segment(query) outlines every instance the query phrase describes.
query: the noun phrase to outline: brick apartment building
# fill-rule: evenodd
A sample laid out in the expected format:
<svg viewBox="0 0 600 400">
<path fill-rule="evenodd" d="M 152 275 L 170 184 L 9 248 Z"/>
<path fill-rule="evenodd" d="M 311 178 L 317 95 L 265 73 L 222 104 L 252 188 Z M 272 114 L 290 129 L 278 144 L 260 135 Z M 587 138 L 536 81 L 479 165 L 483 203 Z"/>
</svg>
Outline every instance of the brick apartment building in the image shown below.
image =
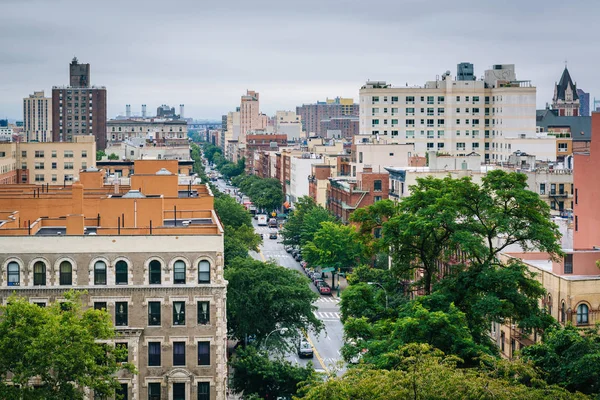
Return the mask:
<svg viewBox="0 0 600 400">
<path fill-rule="evenodd" d="M 358 173 L 356 179 L 346 178 L 330 178 L 327 193 L 327 209 L 342 220 L 343 222 L 347 222 L 351 213 L 357 209 L 371 205 L 377 201 L 388 199 L 389 189 L 389 174 L 386 172 L 373 172 L 371 167 L 365 167 L 362 172 Z"/>
<path fill-rule="evenodd" d="M 246 171 L 252 174 L 256 173 L 254 164 L 255 156 L 255 152 L 276 151 L 280 148 L 287 145 L 287 136 L 278 134 L 248 134 L 246 137 L 246 147 L 244 151 L 244 156 L 246 160 Z"/>
<path fill-rule="evenodd" d="M 359 105 L 354 103 L 353 99 L 336 97 L 335 99 L 328 99 L 324 102 L 318 102 L 314 104 L 306 104 L 296 107 L 296 114 L 300 116 L 304 132 L 308 135 L 314 133 L 318 136 L 324 136 L 326 132 L 322 130 L 321 121 L 334 118 L 355 117 L 359 117 Z"/>
<path fill-rule="evenodd" d="M 331 131 L 339 131 L 339 136 L 342 138 L 351 138 L 354 136 L 359 134 L 359 117 L 336 117 L 334 118 L 324 119 L 320 121 L 320 131 L 323 137 L 332 137 L 334 136 Z"/>
<path fill-rule="evenodd" d="M 77 58 L 74 58 L 70 65 L 70 86 L 54 86 L 52 90 L 52 133 L 54 142 L 73 142 L 76 135 L 91 135 L 95 137 L 97 150 L 102 150 L 106 148 L 107 138 L 106 124 L 107 120 L 107 93 L 105 87 L 90 86 L 90 64 L 79 64 Z"/>
</svg>

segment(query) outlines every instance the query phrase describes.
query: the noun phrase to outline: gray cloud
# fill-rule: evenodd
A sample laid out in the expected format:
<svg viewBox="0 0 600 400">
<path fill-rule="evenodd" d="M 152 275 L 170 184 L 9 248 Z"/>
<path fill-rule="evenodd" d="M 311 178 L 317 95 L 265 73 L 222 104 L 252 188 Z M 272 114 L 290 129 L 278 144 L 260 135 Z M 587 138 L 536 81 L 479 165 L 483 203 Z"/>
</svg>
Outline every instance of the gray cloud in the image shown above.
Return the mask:
<svg viewBox="0 0 600 400">
<path fill-rule="evenodd" d="M 163 103 L 175 105 L 185 103 L 187 116 L 215 118 L 238 106 L 240 96 L 247 88 L 260 91 L 263 112 L 272 113 L 278 109 L 293 109 L 296 105 L 338 95 L 357 98 L 359 89 L 366 79 L 385 80 L 395 85 L 422 84 L 447 70 L 455 72 L 456 64 L 462 61 L 474 62 L 477 76 L 494 63 L 515 63 L 518 79 L 529 79 L 537 86 L 539 107 L 551 100 L 554 82 L 559 79 L 566 58 L 573 77 L 582 89 L 600 95 L 600 87 L 593 67 L 598 60 L 594 38 L 594 28 L 600 5 L 596 0 L 582 0 L 575 3 L 552 0 L 485 2 L 470 0 L 451 2 L 436 0 L 306 0 L 299 2 L 264 0 L 253 1 L 143 0 L 88 2 L 69 0 L 0 0 L 4 23 L 0 24 L 0 116 L 21 117 L 21 99 L 32 92 L 68 83 L 68 64 L 73 56 L 92 64 L 92 83 L 108 87 L 109 116 L 124 111 L 126 103 L 137 111 L 142 103 L 154 108 Z"/>
</svg>

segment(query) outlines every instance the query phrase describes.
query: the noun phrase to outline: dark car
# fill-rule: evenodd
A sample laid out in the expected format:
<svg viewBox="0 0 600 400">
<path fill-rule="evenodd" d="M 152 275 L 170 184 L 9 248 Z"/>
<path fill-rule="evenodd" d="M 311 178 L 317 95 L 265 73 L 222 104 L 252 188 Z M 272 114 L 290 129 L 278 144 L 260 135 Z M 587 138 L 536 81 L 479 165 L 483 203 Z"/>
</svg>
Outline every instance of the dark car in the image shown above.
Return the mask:
<svg viewBox="0 0 600 400">
<path fill-rule="evenodd" d="M 297 261 L 301 261 L 302 259 L 302 257 L 301 252 L 298 252 L 294 257 L 295 260 Z"/>
<path fill-rule="evenodd" d="M 269 239 L 277 239 L 278 237 L 277 233 L 275 232 L 271 232 L 269 235 Z"/>
</svg>

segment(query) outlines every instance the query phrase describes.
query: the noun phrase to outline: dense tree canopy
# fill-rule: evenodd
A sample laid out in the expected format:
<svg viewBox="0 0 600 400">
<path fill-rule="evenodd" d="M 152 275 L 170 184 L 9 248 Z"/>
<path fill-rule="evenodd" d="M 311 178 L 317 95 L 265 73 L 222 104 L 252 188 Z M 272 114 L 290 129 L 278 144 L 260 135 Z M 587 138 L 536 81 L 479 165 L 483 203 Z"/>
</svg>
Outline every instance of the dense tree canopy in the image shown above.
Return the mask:
<svg viewBox="0 0 600 400">
<path fill-rule="evenodd" d="M 249 258 L 243 259 L 238 258 L 232 261 L 225 271 L 225 277 L 228 281 L 227 313 L 229 333 L 236 339 L 244 340 L 248 337 L 253 337 L 260 343 L 269 333 L 278 328 L 287 328 L 288 336 L 297 337 L 297 331 L 301 329 L 317 331 L 321 329 L 322 324 L 313 313 L 317 308 L 312 304 L 318 297 L 308 286 L 308 279 L 297 271 L 288 269 L 271 262 L 261 262 Z M 276 340 L 269 340 L 269 344 L 275 344 Z"/>
<path fill-rule="evenodd" d="M 579 391 L 587 394 L 600 395 L 600 338 L 598 325 L 589 329 L 581 330 L 571 325 L 563 327 L 555 327 L 545 333 L 543 342 L 522 349 L 524 359 L 530 361 L 546 373 L 546 379 L 549 383 L 558 385 L 573 391 Z"/>
<path fill-rule="evenodd" d="M 264 399 L 274 399 L 282 397 L 290 397 L 297 394 L 299 383 L 308 384 L 316 381 L 317 375 L 310 362 L 306 367 L 295 365 L 288 361 L 270 356 L 267 352 L 258 350 L 254 345 L 237 351 L 235 357 L 231 360 L 230 365 L 234 371 L 231 386 L 236 393 L 243 393 L 245 398 L 254 395 Z"/>
<path fill-rule="evenodd" d="M 336 400 L 357 399 L 386 400 L 390 399 L 409 400 L 443 399 L 456 400 L 507 400 L 586 399 L 586 395 L 570 393 L 559 387 L 547 385 L 530 366 L 522 363 L 490 360 L 484 368 L 456 368 L 456 357 L 447 357 L 441 352 L 423 344 L 412 344 L 396 350 L 391 349 L 387 357 L 395 367 L 391 369 L 376 369 L 365 367 L 351 369 L 341 377 L 332 377 L 325 382 L 305 384 L 301 398 L 311 400 Z"/>
<path fill-rule="evenodd" d="M 105 311 L 89 309 L 83 311 L 79 297 L 73 291 L 65 294 L 66 301 L 43 307 L 33 304 L 23 298 L 11 297 L 6 306 L 0 306 L 0 399 L 84 399 L 83 387 L 87 387 L 99 395 L 114 395 L 116 389 L 120 387 L 115 374 L 121 367 L 135 373 L 133 365 L 117 363 L 127 351 L 98 342 L 102 340 L 110 340 L 115 338 L 115 331 L 112 325 L 110 315 Z M 34 377 L 39 378 L 39 387 L 34 388 L 31 382 Z M 8 379 L 12 380 L 13 385 L 8 384 Z"/>
<path fill-rule="evenodd" d="M 241 175 L 234 178 L 232 181 L 241 191 L 249 197 L 254 205 L 260 210 L 267 212 L 279 209 L 283 205 L 284 197 L 282 186 L 278 179 L 272 178 L 263 178 L 253 175 Z"/>
</svg>

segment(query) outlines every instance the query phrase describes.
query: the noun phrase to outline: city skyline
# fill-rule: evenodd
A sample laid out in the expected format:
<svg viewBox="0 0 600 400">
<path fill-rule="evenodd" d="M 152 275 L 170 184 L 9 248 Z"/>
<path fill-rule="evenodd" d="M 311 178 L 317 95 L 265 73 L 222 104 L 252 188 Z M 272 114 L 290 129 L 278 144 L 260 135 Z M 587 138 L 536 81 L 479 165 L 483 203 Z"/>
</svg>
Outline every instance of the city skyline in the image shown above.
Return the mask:
<svg viewBox="0 0 600 400">
<path fill-rule="evenodd" d="M 451 5 L 436 1 L 424 8 L 419 2 L 348 2 L 325 4 L 310 0 L 299 5 L 278 3 L 268 0 L 251 3 L 231 2 L 217 6 L 182 0 L 167 9 L 156 1 L 118 3 L 111 1 L 79 7 L 72 0 L 63 0 L 59 8 L 34 0 L 22 1 L 4 0 L 4 18 L 0 38 L 4 54 L 0 61 L 0 118 L 22 119 L 22 99 L 35 91 L 51 92 L 52 86 L 69 84 L 67 63 L 76 55 L 82 63 L 91 63 L 92 84 L 107 87 L 109 118 L 125 112 L 125 104 L 131 104 L 134 114 L 146 103 L 150 111 L 162 104 L 185 104 L 187 117 L 216 119 L 238 106 L 240 97 L 248 89 L 261 92 L 261 111 L 271 115 L 278 110 L 294 110 L 296 106 L 338 96 L 358 98 L 359 89 L 367 79 L 384 80 L 396 86 L 421 85 L 448 70 L 455 76 L 457 63 L 473 62 L 478 79 L 492 64 L 515 64 L 518 79 L 530 80 L 537 89 L 537 108 L 551 102 L 555 83 L 560 77 L 566 61 L 577 87 L 600 97 L 600 84 L 594 79 L 593 18 L 600 5 L 589 0 L 574 5 L 555 1 L 520 3 L 511 0 L 502 4 L 484 5 L 469 1 Z"/>
</svg>

